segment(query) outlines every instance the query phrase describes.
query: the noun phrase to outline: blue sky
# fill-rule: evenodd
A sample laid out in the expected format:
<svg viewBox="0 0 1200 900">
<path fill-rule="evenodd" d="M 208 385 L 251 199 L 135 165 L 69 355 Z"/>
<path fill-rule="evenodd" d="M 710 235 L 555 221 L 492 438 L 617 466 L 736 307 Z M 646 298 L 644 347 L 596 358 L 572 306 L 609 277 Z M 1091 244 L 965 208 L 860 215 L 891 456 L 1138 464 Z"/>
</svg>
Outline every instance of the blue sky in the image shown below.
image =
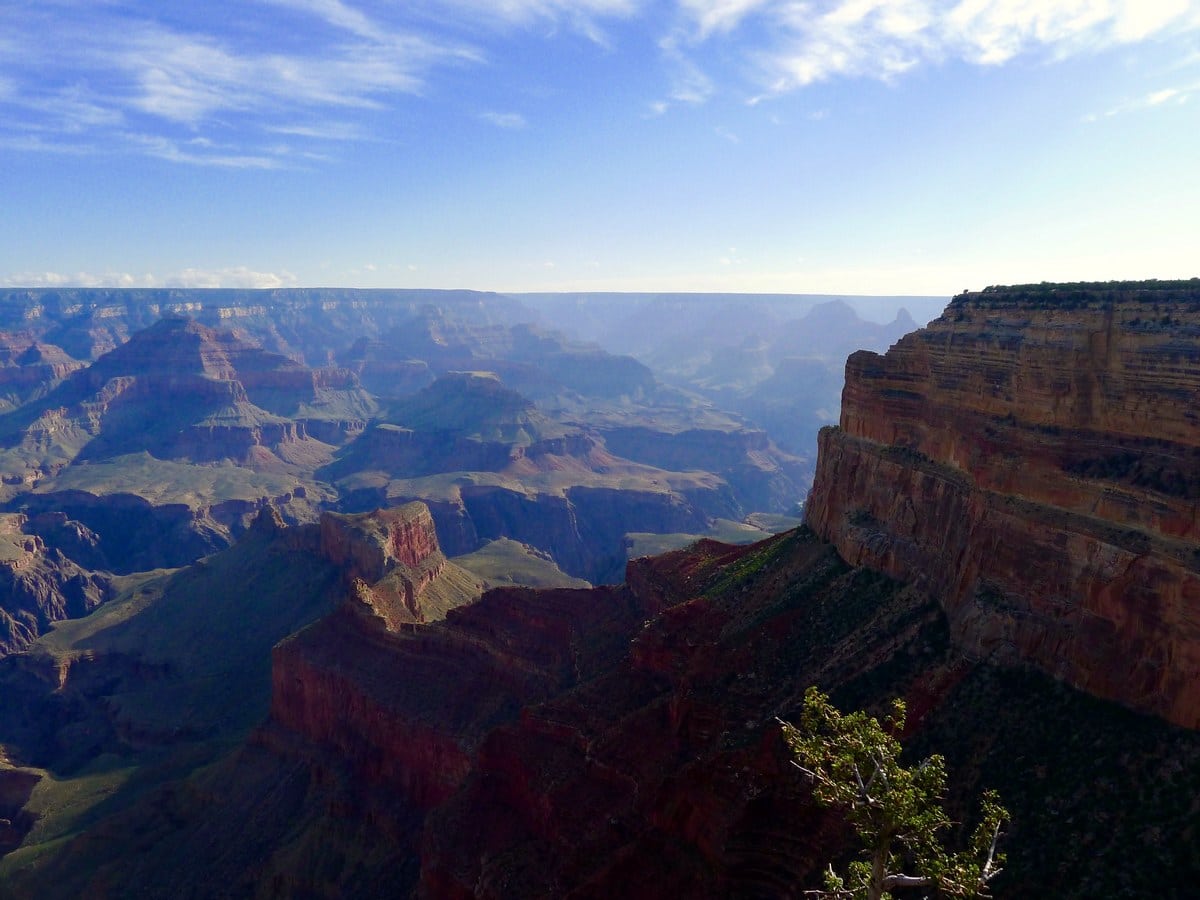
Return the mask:
<svg viewBox="0 0 1200 900">
<path fill-rule="evenodd" d="M 745 291 L 946 295 L 996 282 L 1200 276 L 1200 0 L 411 0 L 208 0 L 205 4 L 92 0 L 3 0 L 0 17 L 0 285 L 464 287 L 488 290 Z"/>
</svg>

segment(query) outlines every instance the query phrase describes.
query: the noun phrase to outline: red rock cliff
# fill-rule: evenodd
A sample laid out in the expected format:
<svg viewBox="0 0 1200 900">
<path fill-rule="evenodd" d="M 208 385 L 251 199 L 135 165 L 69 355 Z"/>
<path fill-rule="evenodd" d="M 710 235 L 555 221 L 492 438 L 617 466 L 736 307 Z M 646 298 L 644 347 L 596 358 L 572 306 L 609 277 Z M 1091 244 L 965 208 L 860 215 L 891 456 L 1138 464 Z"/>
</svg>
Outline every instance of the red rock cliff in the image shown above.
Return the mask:
<svg viewBox="0 0 1200 900">
<path fill-rule="evenodd" d="M 372 625 L 349 606 L 280 643 L 273 653 L 272 724 L 301 735 L 316 746 L 335 749 L 367 783 L 390 787 L 422 810 L 438 805 L 454 793 L 470 771 L 474 749 L 489 728 L 516 715 L 521 708 L 564 689 L 611 660 L 646 613 L 618 589 L 541 591 L 506 589 L 489 592 L 481 601 L 451 611 L 445 623 L 407 627 L 393 633 Z"/>
<path fill-rule="evenodd" d="M 816 482 L 807 507 L 808 523 L 852 564 L 869 566 L 929 589 L 945 606 L 957 644 L 977 657 L 1026 662 L 1089 692 L 1193 728 L 1200 727 L 1200 429 L 1195 409 L 1200 380 L 1200 281 L 1180 284 L 1082 285 L 994 289 L 955 297 L 942 317 L 899 341 L 884 355 L 856 352 L 847 363 L 840 427 L 821 432 Z"/>
<path fill-rule="evenodd" d="M 393 631 L 404 623 L 421 623 L 442 618 L 448 610 L 478 597 L 481 587 L 472 576 L 446 560 L 439 547 L 431 513 L 423 503 L 414 502 L 398 507 L 378 510 L 372 513 L 353 515 L 324 512 L 320 518 L 318 552 L 341 570 L 346 585 L 354 585 L 354 596 Z"/>
</svg>

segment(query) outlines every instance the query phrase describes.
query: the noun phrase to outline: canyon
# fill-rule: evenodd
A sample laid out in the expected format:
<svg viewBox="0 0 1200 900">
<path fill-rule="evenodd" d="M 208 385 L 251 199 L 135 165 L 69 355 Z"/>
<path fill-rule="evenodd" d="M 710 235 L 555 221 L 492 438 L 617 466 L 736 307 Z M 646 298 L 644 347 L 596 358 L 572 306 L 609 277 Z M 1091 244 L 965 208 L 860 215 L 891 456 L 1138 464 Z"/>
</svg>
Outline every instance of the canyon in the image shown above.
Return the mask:
<svg viewBox="0 0 1200 900">
<path fill-rule="evenodd" d="M 357 513 L 419 500 L 431 508 L 444 552 L 465 557 L 500 541 L 516 541 L 504 581 L 520 580 L 523 559 L 558 571 L 558 581 L 619 582 L 633 534 L 667 534 L 677 543 L 736 523 L 751 536 L 769 533 L 746 522 L 751 513 L 794 514 L 811 478 L 811 459 L 782 451 L 765 431 L 697 396 L 665 384 L 643 363 L 539 327 L 535 312 L 505 295 L 460 291 L 209 291 L 67 289 L 0 291 L 0 506 L 24 534 L 93 581 L 189 564 L 231 545 L 268 505 L 292 525 L 316 522 L 324 510 Z M 23 600 L 0 601 L 4 615 L 24 617 L 4 651 L 21 648 L 60 618 L 80 615 L 93 607 L 51 586 L 32 618 L 21 612 Z M 605 443 L 632 430 L 643 436 L 615 453 Z M 654 449 L 666 441 L 677 449 L 666 456 Z"/>
<path fill-rule="evenodd" d="M 300 522 L 263 503 L 227 547 L 172 573 L 133 573 L 106 583 L 116 596 L 0 661 L 0 814 L 6 818 L 0 879 L 13 898 L 99 896 L 661 897 L 793 897 L 818 885 L 827 862 L 853 853 L 843 821 L 815 804 L 779 733 L 814 683 L 843 708 L 881 712 L 898 695 L 909 707 L 906 747 L 947 757 L 952 817 L 969 829 L 979 791 L 996 787 L 1012 812 L 995 897 L 1189 897 L 1197 877 L 1200 747 L 1195 690 L 1197 572 L 1194 397 L 1200 324 L 1200 282 L 996 287 L 955 297 L 942 316 L 885 352 L 850 355 L 839 426 L 823 429 L 805 525 L 742 547 L 704 540 L 662 555 L 625 561 L 622 583 L 582 589 L 487 589 L 443 554 L 442 533 L 470 534 L 453 509 L 485 491 L 505 490 L 539 522 L 551 497 L 562 506 L 548 533 L 583 528 L 620 500 L 596 482 L 516 491 L 496 476 L 518 470 L 531 477 L 582 465 L 687 467 L 696 445 L 613 416 L 589 430 L 547 415 L 497 375 L 436 375 L 406 401 L 362 432 L 361 463 L 329 463 L 337 491 L 386 498 L 382 512 L 324 510 Z M 496 444 L 468 483 L 445 482 L 426 504 L 404 494 L 429 462 L 413 446 L 456 448 L 468 437 Z M 770 448 L 750 436 L 702 441 L 728 474 Z M 447 433 L 430 437 L 419 416 L 446 408 Z M 501 534 L 502 525 L 472 510 L 469 528 Z"/>
</svg>

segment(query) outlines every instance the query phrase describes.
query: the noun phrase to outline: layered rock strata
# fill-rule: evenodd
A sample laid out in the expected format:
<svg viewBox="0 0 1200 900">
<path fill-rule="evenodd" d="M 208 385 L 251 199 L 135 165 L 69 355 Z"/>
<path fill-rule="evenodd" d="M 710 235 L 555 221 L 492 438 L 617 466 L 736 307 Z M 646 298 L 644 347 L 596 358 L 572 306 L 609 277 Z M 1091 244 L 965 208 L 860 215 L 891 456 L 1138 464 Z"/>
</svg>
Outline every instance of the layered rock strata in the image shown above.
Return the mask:
<svg viewBox="0 0 1200 900">
<path fill-rule="evenodd" d="M 1193 801 L 1200 781 L 1200 735 L 1085 697 L 1035 672 L 973 664 L 951 649 L 944 615 L 927 594 L 868 570 L 848 568 L 832 548 L 804 529 L 747 548 L 702 541 L 685 551 L 630 563 L 626 586 L 583 591 L 495 590 L 437 623 L 389 632 L 351 605 L 276 646 L 271 719 L 241 750 L 183 782 L 170 784 L 78 834 L 0 861 L 0 875 L 13 897 L 52 900 L 101 895 L 113 885 L 136 885 L 140 895 L 170 897 L 418 896 L 443 898 L 572 897 L 789 897 L 819 885 L 828 860 L 852 853 L 839 819 L 812 806 L 806 781 L 790 761 L 775 717 L 794 718 L 809 684 L 832 690 L 839 708 L 880 710 L 897 694 L 907 700 L 913 732 L 904 739 L 917 753 L 946 752 L 951 773 L 951 815 L 968 824 L 980 790 L 998 786 L 1017 824 L 1003 842 L 1010 862 L 994 886 L 996 897 L 1188 896 L 1197 876 Z M 319 558 L 320 529 L 304 526 L 282 531 L 304 552 L 288 559 Z M 221 554 L 199 569 L 220 577 Z M 263 515 L 253 532 L 279 529 Z"/>
<path fill-rule="evenodd" d="M 319 527 L 319 553 L 341 571 L 344 582 L 351 587 L 361 610 L 381 620 L 388 630 L 395 631 L 403 624 L 415 624 L 441 619 L 451 609 L 478 597 L 481 587 L 473 576 L 448 561 L 439 549 L 432 515 L 423 503 L 413 502 L 401 507 L 381 510 L 366 514 L 348 515 L 326 512 L 322 514 Z"/>
<path fill-rule="evenodd" d="M 997 287 L 956 297 L 939 320 L 899 341 L 884 355 L 856 352 L 847 363 L 840 427 L 822 430 L 817 477 L 807 508 L 808 523 L 854 565 L 865 565 L 925 587 L 944 604 L 957 643 L 976 657 L 1029 663 L 1086 691 L 1192 728 L 1200 727 L 1200 425 L 1200 283 Z"/>
<path fill-rule="evenodd" d="M 112 586 L 109 577 L 85 571 L 56 549 L 47 547 L 39 536 L 22 532 L 28 519 L 22 514 L 2 514 L 0 518 L 0 656 L 24 649 L 55 621 L 82 616 L 110 597 Z"/>
</svg>

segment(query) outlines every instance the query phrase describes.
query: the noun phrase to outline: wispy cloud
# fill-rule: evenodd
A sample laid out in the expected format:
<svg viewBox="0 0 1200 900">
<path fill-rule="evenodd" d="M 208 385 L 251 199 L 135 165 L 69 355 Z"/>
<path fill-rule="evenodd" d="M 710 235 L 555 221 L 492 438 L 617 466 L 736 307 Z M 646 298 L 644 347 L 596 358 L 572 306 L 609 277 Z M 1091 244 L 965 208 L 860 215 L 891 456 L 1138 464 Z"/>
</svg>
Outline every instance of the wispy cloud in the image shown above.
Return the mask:
<svg viewBox="0 0 1200 900">
<path fill-rule="evenodd" d="M 521 115 L 517 113 L 505 113 L 489 111 L 480 114 L 479 118 L 484 121 L 503 129 L 515 130 L 524 128 L 527 124 L 526 119 Z"/>
<path fill-rule="evenodd" d="M 351 122 L 329 121 L 328 122 L 290 123 L 268 126 L 267 131 L 276 134 L 315 139 L 323 141 L 355 141 L 368 140 L 370 136 L 366 129 L 360 125 Z"/>
<path fill-rule="evenodd" d="M 266 2 L 315 15 L 329 24 L 363 38 L 374 41 L 387 40 L 387 32 L 361 11 L 347 5 L 339 0 L 266 0 Z"/>
<path fill-rule="evenodd" d="M 918 66 L 956 59 L 983 66 L 1001 65 L 1021 55 L 1036 55 L 1052 60 L 1139 41 L 1165 33 L 1200 28 L 1200 4 L 1189 0 L 884 0 L 679 0 L 684 23 L 677 31 L 668 50 L 679 53 L 723 38 L 754 23 L 766 37 L 757 45 L 744 45 L 744 52 L 753 60 L 766 93 L 783 93 L 839 77 L 891 80 Z"/>
<path fill-rule="evenodd" d="M 163 279 L 163 286 L 187 288 L 240 288 L 259 289 L 278 288 L 294 286 L 297 281 L 296 277 L 288 271 L 274 272 L 259 272 L 244 266 L 212 270 L 208 269 L 189 268 Z"/>
<path fill-rule="evenodd" d="M 330 107 L 380 107 L 382 98 L 399 93 L 417 93 L 429 68 L 435 61 L 470 54 L 437 47 L 417 38 L 395 38 L 383 43 L 341 48 L 321 57 L 233 51 L 212 38 L 168 31 L 148 25 L 113 52 L 113 62 L 129 74 L 135 86 L 134 104 L 148 114 L 194 126 L 220 113 Z"/>
<path fill-rule="evenodd" d="M 124 145 L 158 157 L 191 164 L 269 167 L 269 159 L 247 146 L 257 133 L 286 131 L 297 138 L 355 140 L 368 134 L 361 124 L 316 129 L 335 110 L 381 110 L 426 89 L 430 75 L 441 66 L 481 63 L 480 51 L 447 35 L 427 35 L 410 28 L 384 25 L 342 0 L 259 0 L 280 10 L 275 16 L 298 16 L 310 24 L 294 33 L 286 21 L 270 21 L 270 32 L 235 19 L 218 24 L 218 17 L 190 26 L 178 16 L 172 26 L 161 25 L 151 9 L 139 17 L 135 3 L 125 10 L 103 5 L 85 8 L 49 3 L 14 20 L 15 37 L 9 37 L 0 56 L 0 104 L 9 107 L 8 129 L 43 133 L 45 139 L 69 143 L 73 135 L 95 147 L 128 131 L 153 135 L 155 139 L 127 141 Z M 244 144 L 230 153 L 217 155 L 183 146 L 187 134 L 220 133 L 222 141 Z"/>
<path fill-rule="evenodd" d="M 283 166 L 279 153 L 241 153 L 203 138 L 197 138 L 182 142 L 158 135 L 126 134 L 126 138 L 130 145 L 140 147 L 146 155 L 169 161 L 192 165 L 233 169 L 277 169 Z"/>
<path fill-rule="evenodd" d="M 186 288 L 235 288 L 264 289 L 294 286 L 298 280 L 289 272 L 259 272 L 243 265 L 220 269 L 189 268 L 163 277 L 152 274 L 111 273 L 97 274 L 82 272 L 67 274 L 49 271 L 18 273 L 4 277 L 0 282 L 7 287 L 48 288 L 76 287 L 153 288 L 167 287 Z"/>
<path fill-rule="evenodd" d="M 1181 106 L 1188 103 L 1193 97 L 1200 93 L 1200 82 L 1158 89 L 1112 107 L 1102 113 L 1092 113 L 1083 117 L 1084 122 L 1093 122 L 1129 113 L 1162 107 Z"/>
<path fill-rule="evenodd" d="M 696 105 L 706 102 L 714 93 L 714 86 L 711 78 L 694 63 L 681 53 L 671 52 L 669 56 L 672 83 L 669 93 L 670 100 L 685 104 Z"/>
<path fill-rule="evenodd" d="M 11 135 L 0 135 L 0 148 L 21 152 L 38 153 L 48 153 L 78 156 L 88 156 L 98 152 L 98 148 L 92 144 L 75 141 L 63 141 L 48 139 L 37 133 L 24 133 Z"/>
<path fill-rule="evenodd" d="M 441 0 L 436 5 L 457 16 L 467 13 L 476 21 L 506 27 L 548 26 L 552 28 L 565 28 L 604 46 L 609 46 L 609 37 L 601 22 L 610 19 L 625 19 L 635 15 L 648 5 L 647 0 Z"/>
<path fill-rule="evenodd" d="M 750 13 L 770 5 L 771 0 L 680 0 L 679 6 L 697 30 L 697 38 L 704 39 L 714 32 L 727 32 L 732 30 Z"/>
<path fill-rule="evenodd" d="M 659 45 L 668 74 L 669 82 L 667 97 L 653 102 L 651 108 L 655 115 L 662 115 L 673 105 L 681 104 L 694 106 L 706 103 L 714 93 L 715 88 L 712 80 L 697 64 L 686 45 L 688 40 L 682 32 L 675 30 L 659 41 Z"/>
<path fill-rule="evenodd" d="M 327 158 L 328 143 L 380 139 L 405 103 L 443 101 L 440 79 L 459 66 L 492 67 L 530 33 L 545 41 L 566 33 L 610 47 L 636 21 L 640 42 L 620 50 L 656 54 L 661 80 L 647 89 L 646 116 L 707 103 L 735 78 L 738 91 L 760 100 L 830 80 L 850 78 L 893 80 L 916 68 L 956 60 L 993 67 L 1024 57 L 1050 61 L 1200 28 L 1200 0 L 666 0 L 424 0 L 415 4 L 362 0 L 215 0 L 211 6 L 181 5 L 167 18 L 151 0 L 93 3 L 74 0 L 21 4 L 0 37 L 0 147 L 61 152 L 137 152 L 187 165 L 275 169 L 287 160 Z M 524 118 L 513 112 L 493 111 L 482 118 L 502 128 L 524 127 Z M 458 107 L 461 115 L 518 103 L 494 96 Z M 294 146 L 262 148 L 274 136 L 285 135 Z M 1182 101 L 1174 94 L 1157 101 L 1161 105 Z"/>
</svg>

